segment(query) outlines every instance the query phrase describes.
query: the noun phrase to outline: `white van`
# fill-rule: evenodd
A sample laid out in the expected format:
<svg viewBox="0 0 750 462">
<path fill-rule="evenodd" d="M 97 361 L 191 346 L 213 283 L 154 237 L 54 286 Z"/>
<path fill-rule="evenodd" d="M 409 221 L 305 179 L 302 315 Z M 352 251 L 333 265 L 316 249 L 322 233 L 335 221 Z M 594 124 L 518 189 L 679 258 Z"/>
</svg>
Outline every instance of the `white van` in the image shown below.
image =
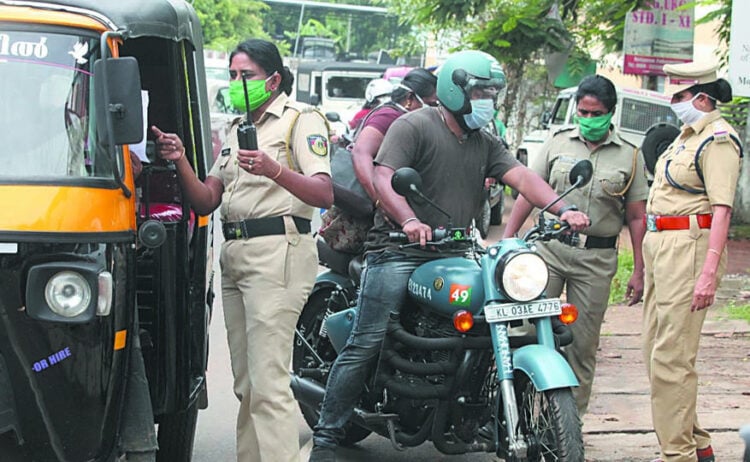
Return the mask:
<svg viewBox="0 0 750 462">
<path fill-rule="evenodd" d="M 347 132 L 347 123 L 362 107 L 365 101 L 365 89 L 371 80 L 382 77 L 384 72 L 389 66 L 384 64 L 334 61 L 300 61 L 297 68 L 297 72 L 295 80 L 296 100 L 318 107 L 327 116 L 337 113 L 335 128 L 337 134 L 340 135 Z"/>
<path fill-rule="evenodd" d="M 668 124 L 676 127 L 680 126 L 679 120 L 670 107 L 670 97 L 661 93 L 643 89 L 617 88 L 617 104 L 613 118 L 612 123 L 619 128 L 620 136 L 640 148 L 647 130 L 656 124 Z M 540 150 L 544 142 L 550 135 L 563 126 L 574 124 L 573 118 L 576 114 L 576 106 L 575 97 L 577 86 L 561 90 L 551 110 L 543 114 L 541 120 L 541 129 L 533 131 L 525 137 L 516 150 L 516 158 L 526 165 Z"/>
</svg>

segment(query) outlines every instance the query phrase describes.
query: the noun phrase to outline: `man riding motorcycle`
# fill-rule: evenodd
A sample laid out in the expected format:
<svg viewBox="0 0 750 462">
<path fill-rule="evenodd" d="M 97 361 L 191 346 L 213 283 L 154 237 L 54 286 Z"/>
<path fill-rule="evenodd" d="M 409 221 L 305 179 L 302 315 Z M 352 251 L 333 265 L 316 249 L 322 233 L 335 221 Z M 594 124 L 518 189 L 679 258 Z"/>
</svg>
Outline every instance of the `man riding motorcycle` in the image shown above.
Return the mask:
<svg viewBox="0 0 750 462">
<path fill-rule="evenodd" d="M 382 204 L 375 217 L 375 225 L 370 231 L 366 247 L 367 271 L 363 277 L 358 310 L 350 337 L 331 369 L 319 420 L 314 433 L 314 447 L 309 461 L 332 461 L 343 434 L 343 430 L 361 393 L 366 379 L 377 359 L 385 334 L 389 313 L 398 312 L 407 296 L 407 281 L 413 270 L 426 261 L 453 255 L 449 252 L 437 253 L 426 248 L 426 242 L 432 239 L 432 229 L 441 226 L 469 227 L 483 200 L 484 177 L 493 177 L 521 192 L 530 202 L 541 207 L 555 199 L 555 193 L 540 177 L 516 161 L 498 139 L 481 129 L 492 120 L 493 101 L 505 86 L 505 76 L 498 62 L 488 54 L 477 51 L 465 51 L 451 55 L 439 70 L 437 88 L 438 108 L 429 107 L 406 114 L 393 123 L 386 135 L 377 156 L 374 183 Z M 423 178 L 425 196 L 433 198 L 441 211 L 425 203 L 409 200 L 397 194 L 391 187 L 391 178 L 395 170 L 402 167 L 413 167 Z M 552 206 L 551 212 L 556 213 L 576 231 L 584 229 L 589 223 L 588 217 L 561 201 Z M 404 249 L 389 241 L 389 232 L 404 232 L 410 241 L 421 246 Z M 445 215 L 452 217 L 453 223 L 446 223 Z"/>
</svg>

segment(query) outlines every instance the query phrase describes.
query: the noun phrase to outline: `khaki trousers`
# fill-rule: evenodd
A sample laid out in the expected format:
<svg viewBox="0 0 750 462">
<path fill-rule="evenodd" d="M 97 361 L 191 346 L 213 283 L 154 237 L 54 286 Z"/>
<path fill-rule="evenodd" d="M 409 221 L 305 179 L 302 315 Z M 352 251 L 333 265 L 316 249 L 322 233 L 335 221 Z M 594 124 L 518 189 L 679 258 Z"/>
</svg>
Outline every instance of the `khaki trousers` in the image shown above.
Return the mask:
<svg viewBox="0 0 750 462">
<path fill-rule="evenodd" d="M 707 309 L 691 312 L 690 308 L 695 283 L 701 272 L 707 250 L 709 230 L 702 230 L 691 220 L 692 229 L 675 231 L 647 232 L 643 244 L 645 268 L 645 287 L 643 315 L 643 352 L 651 387 L 651 405 L 653 425 L 661 448 L 662 458 L 665 462 L 695 462 L 697 448 L 705 448 L 711 443 L 710 435 L 699 426 L 696 409 L 698 378 L 695 366 L 701 332 Z M 719 281 L 726 267 L 726 252 L 723 253 L 717 276 Z"/>
<path fill-rule="evenodd" d="M 221 255 L 223 305 L 234 380 L 234 391 L 240 402 L 237 424 L 237 460 L 243 462 L 299 462 L 299 409 L 291 391 L 289 369 L 295 328 L 300 313 L 313 286 L 317 271 L 317 252 L 313 238 L 308 235 L 301 235 L 294 233 L 228 241 L 223 244 Z"/>
<path fill-rule="evenodd" d="M 565 356 L 572 368 L 580 384 L 578 388 L 572 388 L 579 414 L 582 418 L 587 410 L 596 369 L 596 355 L 599 343 L 601 325 L 608 305 L 611 281 L 617 269 L 617 249 L 589 249 L 572 247 L 557 241 L 552 241 L 538 245 L 539 253 L 549 265 L 550 275 L 547 291 L 548 297 L 559 297 L 565 287 L 567 301 L 576 305 L 580 314 L 577 321 L 571 325 L 574 340 L 571 344 L 563 348 Z"/>
</svg>

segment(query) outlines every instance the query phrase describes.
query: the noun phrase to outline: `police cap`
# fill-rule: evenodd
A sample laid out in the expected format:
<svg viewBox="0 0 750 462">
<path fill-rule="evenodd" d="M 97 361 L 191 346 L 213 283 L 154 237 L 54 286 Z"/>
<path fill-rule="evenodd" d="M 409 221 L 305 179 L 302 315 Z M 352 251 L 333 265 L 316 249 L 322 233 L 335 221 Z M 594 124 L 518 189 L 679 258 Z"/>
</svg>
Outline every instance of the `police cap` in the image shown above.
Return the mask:
<svg viewBox="0 0 750 462">
<path fill-rule="evenodd" d="M 669 95 L 673 95 L 681 92 L 697 84 L 703 84 L 713 82 L 717 80 L 717 65 L 713 63 L 709 63 L 687 62 L 688 63 L 670 64 L 664 64 L 663 69 L 667 75 L 667 79 L 665 87 L 665 93 Z"/>
</svg>

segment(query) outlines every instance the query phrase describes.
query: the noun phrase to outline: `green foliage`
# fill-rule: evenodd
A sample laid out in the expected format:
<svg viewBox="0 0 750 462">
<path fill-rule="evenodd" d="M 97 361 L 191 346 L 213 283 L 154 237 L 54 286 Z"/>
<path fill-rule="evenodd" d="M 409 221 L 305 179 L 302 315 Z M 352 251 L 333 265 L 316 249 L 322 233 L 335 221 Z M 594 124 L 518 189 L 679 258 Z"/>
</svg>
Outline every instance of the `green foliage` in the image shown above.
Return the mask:
<svg viewBox="0 0 750 462">
<path fill-rule="evenodd" d="M 724 307 L 723 311 L 727 312 L 727 317 L 730 319 L 734 319 L 743 320 L 750 323 L 750 304 L 746 304 L 748 303 L 738 305 L 733 299 L 728 305 Z"/>
<path fill-rule="evenodd" d="M 687 5 L 696 5 L 709 6 L 713 7 L 709 13 L 696 22 L 699 24 L 707 24 L 718 19 L 718 26 L 716 30 L 717 35 L 722 42 L 728 44 L 730 39 L 731 22 L 732 0 L 697 0 Z M 720 56 L 721 63 L 726 65 L 728 61 L 728 47 Z"/>
<path fill-rule="evenodd" d="M 627 285 L 632 274 L 634 266 L 633 252 L 629 250 L 620 249 L 618 256 L 618 261 L 617 270 L 612 282 L 610 289 L 609 303 L 613 304 L 624 303 L 627 290 Z"/>
<path fill-rule="evenodd" d="M 204 42 L 206 48 L 222 51 L 230 51 L 240 42 L 250 37 L 267 39 L 270 37 L 263 31 L 262 16 L 269 7 L 263 2 L 256 0 L 194 0 L 192 3 L 203 28 Z"/>
<path fill-rule="evenodd" d="M 369 12 L 343 11 L 307 6 L 304 11 L 303 24 L 299 35 L 320 36 L 335 39 L 338 53 L 351 52 L 363 57 L 370 53 L 382 49 L 391 50 L 397 46 L 398 38 L 408 36 L 412 27 L 400 23 L 396 16 Z M 273 4 L 264 16 L 263 21 L 265 30 L 278 41 L 284 41 L 292 46 L 296 37 L 299 24 L 301 7 L 297 5 Z M 383 6 L 378 2 L 363 0 L 336 0 L 325 3 L 343 3 L 367 6 Z"/>
</svg>

